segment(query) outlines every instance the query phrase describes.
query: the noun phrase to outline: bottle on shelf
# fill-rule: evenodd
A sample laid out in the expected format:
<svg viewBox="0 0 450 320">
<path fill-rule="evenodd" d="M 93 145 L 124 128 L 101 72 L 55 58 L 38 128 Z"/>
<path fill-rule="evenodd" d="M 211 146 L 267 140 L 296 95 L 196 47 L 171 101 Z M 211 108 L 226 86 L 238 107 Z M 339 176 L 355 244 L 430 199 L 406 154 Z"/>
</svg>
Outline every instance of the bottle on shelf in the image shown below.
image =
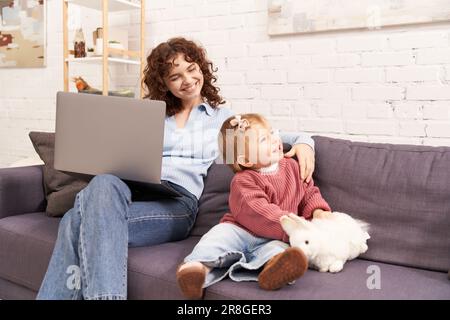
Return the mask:
<svg viewBox="0 0 450 320">
<path fill-rule="evenodd" d="M 77 58 L 82 58 L 86 57 L 86 45 L 84 36 L 82 28 L 78 28 L 76 31 L 74 41 L 74 57 Z"/>
<path fill-rule="evenodd" d="M 102 27 L 98 27 L 93 33 L 93 43 L 95 47 L 95 54 L 98 55 L 102 55 L 103 53 L 103 29 Z"/>
</svg>

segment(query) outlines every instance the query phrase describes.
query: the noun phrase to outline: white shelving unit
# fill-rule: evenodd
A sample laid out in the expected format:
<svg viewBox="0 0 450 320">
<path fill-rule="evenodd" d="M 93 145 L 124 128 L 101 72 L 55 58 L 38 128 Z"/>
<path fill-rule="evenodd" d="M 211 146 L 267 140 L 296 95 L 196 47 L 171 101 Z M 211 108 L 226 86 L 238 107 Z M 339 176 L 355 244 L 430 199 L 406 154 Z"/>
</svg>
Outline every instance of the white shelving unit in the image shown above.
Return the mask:
<svg viewBox="0 0 450 320">
<path fill-rule="evenodd" d="M 116 63 L 136 65 L 140 65 L 140 77 L 142 77 L 145 64 L 145 0 L 141 0 L 140 3 L 124 0 L 64 0 L 63 7 L 63 19 L 64 69 L 64 91 L 69 91 L 69 65 L 72 63 L 103 63 L 103 95 L 108 95 L 109 90 L 108 71 L 108 63 Z M 68 9 L 69 3 L 83 7 L 97 10 L 102 12 L 103 42 L 103 55 L 99 56 L 82 58 L 75 58 L 69 57 L 68 30 Z M 109 32 L 108 19 L 109 13 L 129 10 L 140 10 L 141 14 L 141 19 L 140 51 L 134 51 L 117 49 L 108 47 L 108 36 Z M 141 98 L 144 96 L 143 87 L 140 91 Z M 110 57 L 111 54 L 117 57 Z"/>
<path fill-rule="evenodd" d="M 87 57 L 85 58 L 71 58 L 65 59 L 66 62 L 75 63 L 97 63 L 102 62 L 103 58 L 104 57 Z M 140 61 L 136 60 L 129 59 L 119 58 L 108 57 L 108 62 L 117 63 L 129 64 L 134 65 L 140 65 L 141 63 Z"/>
<path fill-rule="evenodd" d="M 109 11 L 111 12 L 124 11 L 134 9 L 140 9 L 141 5 L 137 3 L 125 0 L 110 0 L 109 5 Z M 93 9 L 101 11 L 103 8 L 102 0 L 65 0 L 66 2 Z"/>
</svg>

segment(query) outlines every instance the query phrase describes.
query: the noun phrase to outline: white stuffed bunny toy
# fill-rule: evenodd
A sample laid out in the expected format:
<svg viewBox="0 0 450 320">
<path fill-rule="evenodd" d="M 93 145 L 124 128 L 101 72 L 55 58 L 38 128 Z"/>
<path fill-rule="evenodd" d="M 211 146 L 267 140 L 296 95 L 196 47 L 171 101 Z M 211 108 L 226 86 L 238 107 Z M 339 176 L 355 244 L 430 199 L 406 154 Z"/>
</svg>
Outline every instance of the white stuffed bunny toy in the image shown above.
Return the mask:
<svg viewBox="0 0 450 320">
<path fill-rule="evenodd" d="M 286 215 L 280 218 L 281 225 L 289 237 L 291 246 L 300 248 L 305 254 L 309 260 L 309 266 L 315 268 L 322 272 L 330 272 L 334 273 L 342 270 L 345 262 L 354 258 L 367 251 L 368 247 L 366 241 L 371 238 L 368 233 L 368 224 L 360 220 L 353 219 L 349 215 L 339 212 L 333 212 L 333 217 L 329 219 L 313 219 L 309 221 L 294 214 Z"/>
</svg>

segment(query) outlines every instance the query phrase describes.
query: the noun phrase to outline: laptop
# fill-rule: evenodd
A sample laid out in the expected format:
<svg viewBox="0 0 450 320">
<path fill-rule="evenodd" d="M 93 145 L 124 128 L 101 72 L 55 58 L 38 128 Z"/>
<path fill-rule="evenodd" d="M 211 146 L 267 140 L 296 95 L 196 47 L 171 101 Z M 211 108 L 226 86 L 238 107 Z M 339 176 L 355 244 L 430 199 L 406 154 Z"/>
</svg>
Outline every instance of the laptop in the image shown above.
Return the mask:
<svg viewBox="0 0 450 320">
<path fill-rule="evenodd" d="M 146 196 L 150 199 L 163 196 L 170 197 L 177 197 L 182 195 L 165 181 L 161 181 L 162 158 L 166 105 L 164 101 L 146 100 L 113 96 L 105 96 L 93 94 L 58 92 L 56 109 L 55 146 L 54 166 L 56 170 L 90 175 L 111 174 L 120 178 L 129 186 L 133 196 L 133 201 L 143 200 Z"/>
</svg>

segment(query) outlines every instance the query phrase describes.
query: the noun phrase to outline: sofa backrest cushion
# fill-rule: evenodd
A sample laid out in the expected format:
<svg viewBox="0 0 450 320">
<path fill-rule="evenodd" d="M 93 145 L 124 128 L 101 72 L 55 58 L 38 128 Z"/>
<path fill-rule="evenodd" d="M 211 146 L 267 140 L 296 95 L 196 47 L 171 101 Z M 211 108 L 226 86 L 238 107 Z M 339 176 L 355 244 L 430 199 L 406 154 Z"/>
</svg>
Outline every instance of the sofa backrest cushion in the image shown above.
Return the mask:
<svg viewBox="0 0 450 320">
<path fill-rule="evenodd" d="M 228 212 L 229 208 L 228 207 L 229 187 L 234 174 L 230 168 L 224 164 L 213 164 L 209 169 L 206 177 L 204 181 L 205 184 L 203 193 L 199 201 L 199 209 L 194 227 L 191 232 L 191 235 L 201 236 L 207 232 L 211 228 L 218 223 L 224 214 Z"/>
<path fill-rule="evenodd" d="M 314 177 L 316 183 L 333 210 L 345 212 L 356 218 L 364 220 L 371 223 L 369 249 L 362 257 L 372 260 L 447 272 L 450 268 L 450 147 L 440 147 L 363 143 L 317 136 L 313 137 L 316 144 L 316 167 Z"/>
</svg>

